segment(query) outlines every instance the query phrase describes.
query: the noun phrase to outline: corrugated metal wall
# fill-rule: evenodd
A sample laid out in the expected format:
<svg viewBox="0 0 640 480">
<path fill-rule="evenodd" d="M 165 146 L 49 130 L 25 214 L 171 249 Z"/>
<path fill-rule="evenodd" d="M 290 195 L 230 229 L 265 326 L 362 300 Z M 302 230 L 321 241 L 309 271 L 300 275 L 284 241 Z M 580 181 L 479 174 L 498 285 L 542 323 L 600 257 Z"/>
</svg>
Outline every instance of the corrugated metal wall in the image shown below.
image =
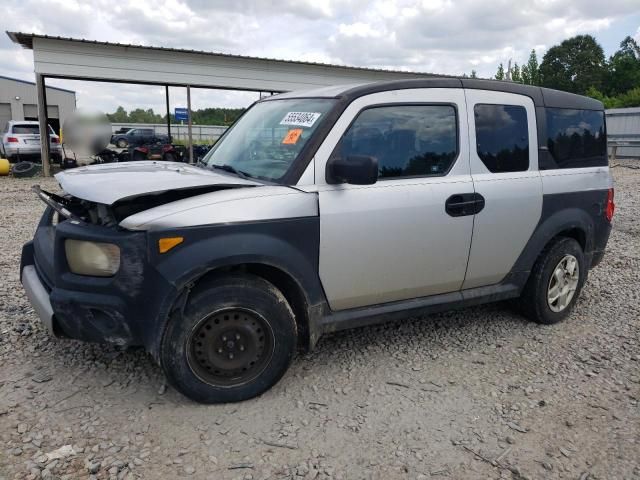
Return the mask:
<svg viewBox="0 0 640 480">
<path fill-rule="evenodd" d="M 640 140 L 640 108 L 626 108 L 622 109 L 614 109 L 606 110 L 607 133 L 608 139 L 631 140 Z M 640 147 L 618 147 L 616 155 L 617 158 L 636 158 L 640 159 Z"/>
</svg>

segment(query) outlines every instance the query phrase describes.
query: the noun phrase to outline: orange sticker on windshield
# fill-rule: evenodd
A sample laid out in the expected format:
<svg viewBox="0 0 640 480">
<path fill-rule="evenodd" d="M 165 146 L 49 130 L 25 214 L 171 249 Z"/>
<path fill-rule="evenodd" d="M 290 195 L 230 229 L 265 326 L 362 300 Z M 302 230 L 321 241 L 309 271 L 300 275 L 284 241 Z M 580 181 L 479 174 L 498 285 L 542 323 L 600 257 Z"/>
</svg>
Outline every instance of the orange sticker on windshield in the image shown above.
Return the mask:
<svg viewBox="0 0 640 480">
<path fill-rule="evenodd" d="M 298 140 L 303 132 L 303 129 L 292 129 L 287 132 L 287 133 L 283 139 L 281 144 L 290 144 L 288 145 L 296 144 Z"/>
</svg>

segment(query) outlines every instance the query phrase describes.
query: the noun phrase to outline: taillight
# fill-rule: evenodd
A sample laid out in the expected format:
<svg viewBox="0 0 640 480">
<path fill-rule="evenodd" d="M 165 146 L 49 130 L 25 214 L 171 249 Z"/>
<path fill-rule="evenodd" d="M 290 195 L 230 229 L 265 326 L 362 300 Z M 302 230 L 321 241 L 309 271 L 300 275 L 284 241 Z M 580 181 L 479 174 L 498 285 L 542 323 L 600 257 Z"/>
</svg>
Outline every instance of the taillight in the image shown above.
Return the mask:
<svg viewBox="0 0 640 480">
<path fill-rule="evenodd" d="M 615 209 L 614 196 L 614 190 L 615 189 L 611 188 L 608 191 L 605 212 L 605 217 L 608 222 L 611 222 L 614 214 Z"/>
<path fill-rule="evenodd" d="M 17 143 L 19 142 L 18 138 L 14 137 L 8 137 L 7 140 L 8 143 Z"/>
<path fill-rule="evenodd" d="M 143 153 L 147 154 L 149 151 L 150 150 L 146 147 L 139 147 L 135 150 L 137 150 Z"/>
<path fill-rule="evenodd" d="M 51 143 L 55 144 L 59 144 L 59 138 L 57 137 L 51 137 Z"/>
<path fill-rule="evenodd" d="M 165 152 L 173 151 L 173 146 L 171 145 L 164 145 L 162 148 L 163 152 L 167 153 Z"/>
</svg>

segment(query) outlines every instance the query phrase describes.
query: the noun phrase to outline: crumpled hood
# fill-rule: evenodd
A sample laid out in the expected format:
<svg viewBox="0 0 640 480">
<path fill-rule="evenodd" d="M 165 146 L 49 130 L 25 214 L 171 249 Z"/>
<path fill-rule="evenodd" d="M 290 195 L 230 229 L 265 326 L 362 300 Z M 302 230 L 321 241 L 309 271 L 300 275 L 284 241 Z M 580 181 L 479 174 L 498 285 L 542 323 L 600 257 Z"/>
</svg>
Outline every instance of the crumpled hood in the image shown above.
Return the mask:
<svg viewBox="0 0 640 480">
<path fill-rule="evenodd" d="M 182 163 L 173 162 L 141 161 L 135 161 L 81 167 L 56 174 L 55 177 L 65 192 L 78 198 L 98 203 L 110 205 L 120 200 L 146 194 L 159 193 L 171 190 L 178 190 L 199 187 L 213 186 L 230 187 L 263 185 L 258 182 Z"/>
</svg>

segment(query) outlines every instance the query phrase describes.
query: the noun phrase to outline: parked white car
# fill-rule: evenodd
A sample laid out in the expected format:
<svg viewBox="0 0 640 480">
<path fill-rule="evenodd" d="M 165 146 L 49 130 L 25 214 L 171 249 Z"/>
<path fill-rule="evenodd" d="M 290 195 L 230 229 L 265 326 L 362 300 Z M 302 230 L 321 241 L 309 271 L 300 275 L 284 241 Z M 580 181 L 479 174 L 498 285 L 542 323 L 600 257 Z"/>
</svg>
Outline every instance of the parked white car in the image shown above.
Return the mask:
<svg viewBox="0 0 640 480">
<path fill-rule="evenodd" d="M 8 121 L 2 135 L 2 150 L 3 156 L 12 162 L 35 157 L 40 157 L 41 152 L 39 122 L 35 121 Z M 51 126 L 48 125 L 49 132 L 51 140 L 50 146 L 53 159 L 59 161 L 61 157 L 61 149 L 60 138 L 55 133 Z"/>
</svg>

